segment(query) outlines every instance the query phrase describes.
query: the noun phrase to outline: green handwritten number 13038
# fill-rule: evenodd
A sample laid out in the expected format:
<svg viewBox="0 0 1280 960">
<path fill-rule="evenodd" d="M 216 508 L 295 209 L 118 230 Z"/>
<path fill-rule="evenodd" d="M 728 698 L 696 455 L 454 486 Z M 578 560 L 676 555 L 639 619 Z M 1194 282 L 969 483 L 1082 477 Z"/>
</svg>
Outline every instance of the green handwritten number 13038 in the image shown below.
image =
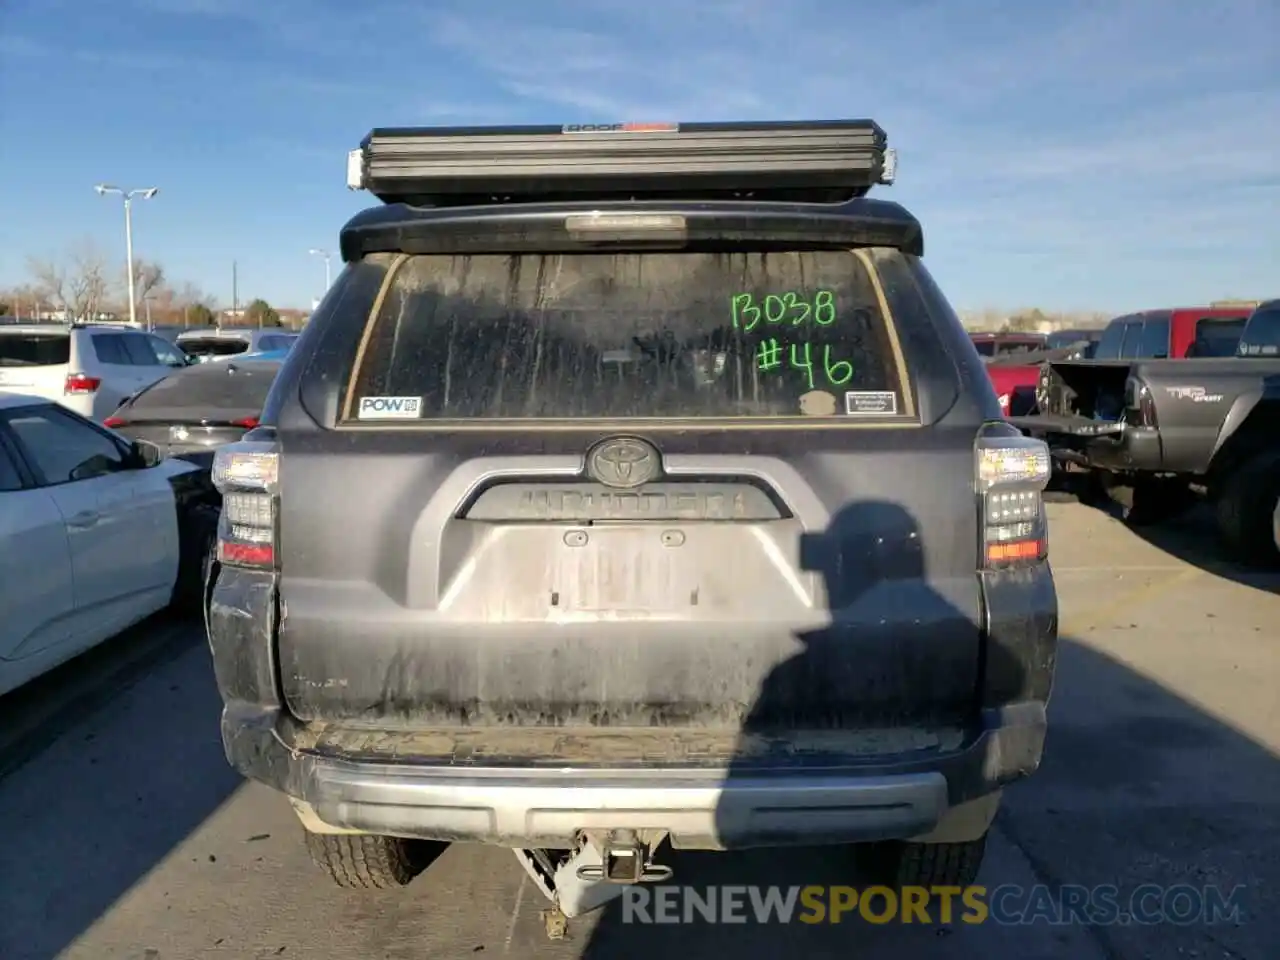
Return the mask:
<svg viewBox="0 0 1280 960">
<path fill-rule="evenodd" d="M 790 326 L 800 326 L 812 319 L 818 326 L 829 326 L 837 320 L 834 293 L 829 290 L 819 290 L 809 299 L 803 299 L 794 292 L 767 295 L 758 303 L 752 293 L 740 293 L 731 298 L 732 323 L 734 328 L 748 332 L 755 328 L 763 319 L 766 324 L 775 325 L 789 322 Z"/>
</svg>

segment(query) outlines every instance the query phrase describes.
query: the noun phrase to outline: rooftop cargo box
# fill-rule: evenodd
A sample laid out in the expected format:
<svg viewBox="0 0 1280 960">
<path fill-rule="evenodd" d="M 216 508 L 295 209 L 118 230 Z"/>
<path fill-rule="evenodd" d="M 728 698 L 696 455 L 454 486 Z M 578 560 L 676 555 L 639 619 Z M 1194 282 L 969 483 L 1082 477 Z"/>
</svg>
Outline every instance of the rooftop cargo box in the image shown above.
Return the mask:
<svg viewBox="0 0 1280 960">
<path fill-rule="evenodd" d="M 427 207 L 504 203 L 634 199 L 748 199 L 838 203 L 866 195 L 875 184 L 892 183 L 895 161 L 883 130 L 871 120 L 425 128 L 375 128 L 348 157 L 348 187 L 369 191 L 384 202 Z"/>
</svg>

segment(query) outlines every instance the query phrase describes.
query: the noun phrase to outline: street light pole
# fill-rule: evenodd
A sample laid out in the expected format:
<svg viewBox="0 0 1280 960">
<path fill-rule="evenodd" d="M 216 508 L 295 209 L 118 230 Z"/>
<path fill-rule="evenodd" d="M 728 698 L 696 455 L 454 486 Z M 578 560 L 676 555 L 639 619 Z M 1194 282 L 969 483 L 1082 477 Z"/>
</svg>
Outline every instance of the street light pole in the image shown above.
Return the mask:
<svg viewBox="0 0 1280 960">
<path fill-rule="evenodd" d="M 108 184 L 97 184 L 94 189 L 101 196 L 112 194 L 120 196 L 123 200 L 125 219 L 126 253 L 127 261 L 127 282 L 129 305 L 129 317 L 131 325 L 136 325 L 135 271 L 132 234 L 131 211 L 133 199 L 137 196 L 147 199 L 153 198 L 158 192 L 158 187 L 127 190 Z"/>
<path fill-rule="evenodd" d="M 136 312 L 135 275 L 131 220 L 132 193 L 125 194 L 123 203 L 125 220 L 127 275 L 127 288 L 130 312 L 129 317 L 131 325 L 136 324 Z"/>
<path fill-rule="evenodd" d="M 331 253 L 326 250 L 313 248 L 308 251 L 312 255 L 320 256 L 323 259 L 325 268 L 325 293 L 331 285 Z"/>
</svg>

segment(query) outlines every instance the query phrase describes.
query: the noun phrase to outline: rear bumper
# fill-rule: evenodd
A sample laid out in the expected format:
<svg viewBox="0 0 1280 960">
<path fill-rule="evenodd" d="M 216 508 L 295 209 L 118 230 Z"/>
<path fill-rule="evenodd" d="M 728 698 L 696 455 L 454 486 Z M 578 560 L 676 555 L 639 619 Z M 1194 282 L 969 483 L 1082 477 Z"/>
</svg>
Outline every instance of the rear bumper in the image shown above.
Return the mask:
<svg viewBox="0 0 1280 960">
<path fill-rule="evenodd" d="M 1159 472 L 1165 470 L 1163 448 L 1158 430 L 1128 425 L 1101 424 L 1082 418 L 1053 418 L 1034 415 L 1012 418 L 1013 424 L 1028 435 L 1045 441 L 1056 459 L 1094 468 L 1119 472 L 1146 471 Z"/>
<path fill-rule="evenodd" d="M 1158 431 L 1146 428 L 1127 427 L 1123 432 L 1114 436 L 1091 440 L 1083 447 L 1086 464 L 1095 468 L 1123 472 L 1159 472 L 1165 470 L 1163 451 Z"/>
<path fill-rule="evenodd" d="M 921 836 L 935 829 L 951 807 L 986 796 L 1033 772 L 1040 762 L 1045 734 L 1045 705 L 1031 701 L 987 712 L 982 727 L 958 750 L 871 761 L 838 769 L 769 769 L 684 767 L 603 769 L 415 764 L 340 758 L 299 749 L 290 742 L 293 722 L 278 712 L 232 703 L 223 711 L 222 732 L 228 761 L 241 773 L 309 805 L 324 824 L 341 829 L 438 840 L 480 842 L 513 847 L 571 847 L 579 830 L 642 829 L 668 831 L 673 847 L 703 849 L 850 843 Z"/>
</svg>

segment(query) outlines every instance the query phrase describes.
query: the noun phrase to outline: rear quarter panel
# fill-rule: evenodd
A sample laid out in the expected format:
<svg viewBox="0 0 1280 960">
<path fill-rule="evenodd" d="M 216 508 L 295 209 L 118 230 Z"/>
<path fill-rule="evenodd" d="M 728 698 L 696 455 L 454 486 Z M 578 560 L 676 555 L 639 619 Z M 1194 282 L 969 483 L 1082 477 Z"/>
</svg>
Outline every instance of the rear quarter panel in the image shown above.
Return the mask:
<svg viewBox="0 0 1280 960">
<path fill-rule="evenodd" d="M 1165 467 L 1173 472 L 1204 473 L 1217 454 L 1244 425 L 1267 390 L 1269 380 L 1280 374 L 1280 359 L 1207 358 L 1141 362 L 1133 367 L 1133 374 L 1147 384 L 1154 398 Z"/>
</svg>

